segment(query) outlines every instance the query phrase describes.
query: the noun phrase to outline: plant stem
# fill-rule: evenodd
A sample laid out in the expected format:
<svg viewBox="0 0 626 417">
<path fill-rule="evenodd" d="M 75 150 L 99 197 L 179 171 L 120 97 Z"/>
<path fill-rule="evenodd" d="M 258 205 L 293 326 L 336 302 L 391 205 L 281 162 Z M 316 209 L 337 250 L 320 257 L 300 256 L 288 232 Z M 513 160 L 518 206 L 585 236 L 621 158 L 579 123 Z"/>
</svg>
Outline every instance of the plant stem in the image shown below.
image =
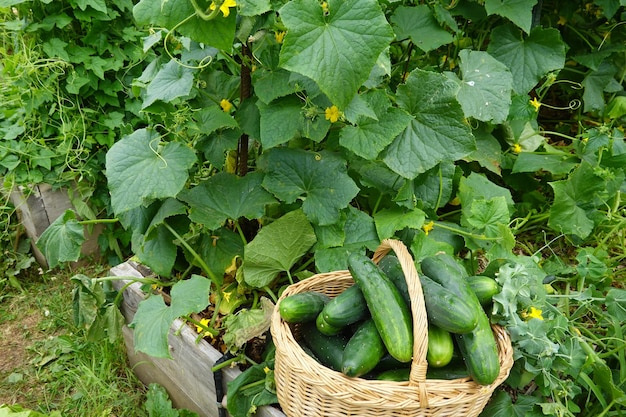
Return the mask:
<svg viewBox="0 0 626 417">
<path fill-rule="evenodd" d="M 242 354 L 234 357 L 224 361 L 217 365 L 216 365 L 211 369 L 213 373 L 214 373 L 226 367 L 230 366 L 234 363 L 240 362 L 243 358 Z"/>
</svg>

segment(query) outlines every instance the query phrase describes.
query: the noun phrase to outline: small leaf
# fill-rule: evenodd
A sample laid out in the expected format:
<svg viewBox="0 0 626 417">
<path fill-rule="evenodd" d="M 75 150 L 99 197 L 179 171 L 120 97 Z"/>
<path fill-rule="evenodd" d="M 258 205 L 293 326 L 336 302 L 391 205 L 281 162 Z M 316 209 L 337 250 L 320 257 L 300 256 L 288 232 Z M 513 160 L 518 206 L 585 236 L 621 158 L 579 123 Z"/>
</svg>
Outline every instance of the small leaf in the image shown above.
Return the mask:
<svg viewBox="0 0 626 417">
<path fill-rule="evenodd" d="M 537 0 L 485 0 L 485 8 L 488 14 L 489 15 L 496 14 L 506 18 L 528 33 L 530 32 L 532 21 L 533 8 L 537 2 Z"/>
<path fill-rule="evenodd" d="M 156 383 L 150 383 L 146 395 L 146 400 L 145 407 L 149 417 L 179 417 L 179 414 L 177 410 L 173 408 L 172 403 L 165 388 Z"/>
<path fill-rule="evenodd" d="M 181 317 L 193 313 L 197 313 L 205 309 L 209 304 L 209 295 L 211 287 L 211 281 L 204 277 L 194 274 L 191 277 L 191 278 L 177 282 L 171 289 L 171 314 L 175 317 Z"/>
<path fill-rule="evenodd" d="M 139 303 L 138 308 L 131 325 L 134 329 L 134 342 L 135 350 L 143 352 L 151 356 L 161 358 L 172 358 L 169 350 L 168 337 L 170 326 L 175 318 L 170 309 L 165 303 L 162 297 L 157 295 L 149 297 Z"/>
<path fill-rule="evenodd" d="M 454 39 L 451 33 L 442 28 L 428 5 L 419 5 L 417 6 L 399 6 L 391 17 L 391 21 L 394 26 L 397 38 L 401 40 L 409 37 L 414 44 L 424 52 L 428 52 L 436 49 L 453 41 Z"/>
<path fill-rule="evenodd" d="M 512 75 L 506 66 L 491 56 L 487 52 L 462 50 L 459 55 L 461 60 L 460 67 L 462 74 L 459 91 L 457 97 L 467 117 L 473 117 L 478 120 L 499 123 L 503 122 L 508 116 L 511 103 Z"/>
<path fill-rule="evenodd" d="M 424 223 L 425 217 L 425 213 L 419 209 L 414 209 L 408 212 L 399 208 L 390 208 L 378 211 L 374 216 L 378 236 L 381 241 L 388 238 L 392 237 L 396 232 L 408 227 L 412 229 L 420 229 Z"/>
<path fill-rule="evenodd" d="M 80 257 L 82 244 L 85 240 L 83 226 L 80 225 L 73 210 L 66 210 L 64 214 L 55 220 L 42 234 L 37 242 L 37 246 L 43 253 L 46 259 L 49 268 L 53 268 L 63 262 L 77 261 Z"/>
<path fill-rule="evenodd" d="M 606 293 L 606 302 L 607 310 L 614 320 L 620 323 L 624 322 L 626 319 L 626 290 L 622 289 L 612 288 Z"/>
<path fill-rule="evenodd" d="M 274 307 L 274 303 L 266 297 L 261 297 L 260 302 L 260 308 L 239 310 L 237 313 L 225 316 L 224 323 L 226 330 L 223 336 L 223 341 L 231 351 L 239 351 L 245 343 L 254 338 L 262 336 L 269 329 L 271 321 L 271 317 Z"/>
<path fill-rule="evenodd" d="M 245 282 L 249 285 L 256 288 L 262 288 L 270 284 L 280 272 L 287 272 L 306 253 L 316 241 L 314 230 L 301 210 L 296 210 L 286 214 L 277 220 L 262 228 L 253 240 L 246 245 L 244 252 L 243 274 Z"/>
<path fill-rule="evenodd" d="M 141 108 L 144 109 L 156 101 L 159 100 L 166 102 L 170 102 L 177 98 L 189 95 L 193 86 L 194 79 L 192 70 L 179 64 L 176 60 L 171 60 L 161 68 L 146 89 L 146 94 Z"/>
<path fill-rule="evenodd" d="M 375 111 L 375 118 L 367 117 L 359 117 L 355 126 L 346 126 L 340 130 L 340 144 L 353 152 L 357 155 L 369 160 L 375 159 L 381 151 L 391 143 L 397 135 L 403 131 L 411 120 L 411 116 L 405 112 L 390 105 L 389 101 L 385 96 L 383 92 L 364 95 L 363 99 Z"/>
</svg>

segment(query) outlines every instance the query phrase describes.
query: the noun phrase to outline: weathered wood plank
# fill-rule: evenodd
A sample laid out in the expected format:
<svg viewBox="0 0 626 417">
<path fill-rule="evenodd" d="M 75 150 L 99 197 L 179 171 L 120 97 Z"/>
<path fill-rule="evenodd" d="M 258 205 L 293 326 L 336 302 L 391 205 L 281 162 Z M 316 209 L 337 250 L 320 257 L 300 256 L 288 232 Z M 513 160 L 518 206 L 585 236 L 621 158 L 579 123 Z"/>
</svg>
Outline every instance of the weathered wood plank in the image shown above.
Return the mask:
<svg viewBox="0 0 626 417">
<path fill-rule="evenodd" d="M 192 328 L 180 320 L 176 320 L 170 329 L 169 339 L 171 359 L 155 358 L 134 350 L 133 330 L 125 326 L 124 337 L 129 359 L 135 373 L 144 384 L 155 382 L 160 384 L 167 390 L 174 405 L 179 408 L 185 408 L 196 412 L 202 417 L 218 417 L 219 413 L 216 398 L 214 379 L 211 369 L 223 355 L 203 339 L 197 340 L 197 335 Z M 121 307 L 127 323 L 131 322 L 144 295 L 138 283 L 134 283 L 125 289 L 123 303 Z M 111 275 L 120 277 L 139 278 L 144 276 L 128 262 L 112 268 Z M 283 413 L 273 407 L 260 407 L 256 415 L 260 417 L 286 417 Z M 242 372 L 237 368 L 224 369 L 224 390 L 227 383 Z M 128 281 L 114 281 L 115 289 L 120 290 Z"/>
</svg>

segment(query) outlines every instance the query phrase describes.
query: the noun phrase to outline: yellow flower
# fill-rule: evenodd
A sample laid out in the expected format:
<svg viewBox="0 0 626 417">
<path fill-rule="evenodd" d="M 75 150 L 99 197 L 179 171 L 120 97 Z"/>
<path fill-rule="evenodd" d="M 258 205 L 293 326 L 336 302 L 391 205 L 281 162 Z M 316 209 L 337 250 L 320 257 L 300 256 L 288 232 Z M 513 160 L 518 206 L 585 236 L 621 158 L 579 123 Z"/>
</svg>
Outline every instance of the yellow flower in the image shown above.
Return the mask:
<svg viewBox="0 0 626 417">
<path fill-rule="evenodd" d="M 224 0 L 222 4 L 219 6 L 219 10 L 222 12 L 224 17 L 228 17 L 230 13 L 230 8 L 232 7 L 236 7 L 237 5 L 235 0 Z M 212 2 L 210 6 L 210 10 L 215 10 L 217 6 L 215 2 Z"/>
<path fill-rule="evenodd" d="M 540 103 L 536 97 L 532 99 L 534 100 L 529 101 L 531 102 L 529 103 L 534 107 L 536 112 L 538 112 L 540 107 L 541 107 L 541 101 Z"/>
<path fill-rule="evenodd" d="M 341 115 L 341 113 L 338 108 L 334 105 L 330 107 L 325 109 L 325 119 L 331 121 L 329 122 L 334 123 L 338 121 Z"/>
<path fill-rule="evenodd" d="M 224 112 L 230 112 L 233 106 L 231 102 L 230 101 L 226 99 L 222 99 L 220 102 L 220 106 Z"/>
<path fill-rule="evenodd" d="M 563 16 L 559 16 L 559 18 L 557 22 L 557 25 L 563 26 L 564 25 L 567 23 L 567 18 Z"/>
<path fill-rule="evenodd" d="M 324 0 L 321 4 L 322 9 L 325 16 L 329 14 L 329 12 L 328 3 L 325 1 Z"/>
<path fill-rule="evenodd" d="M 203 336 L 212 336 L 210 332 L 205 330 L 204 328 L 200 326 L 196 326 L 197 333 L 199 334 L 204 332 Z M 200 324 L 206 327 L 208 327 L 209 323 L 209 319 L 205 318 L 204 318 L 200 320 Z"/>
<path fill-rule="evenodd" d="M 275 34 L 275 38 L 277 42 L 277 43 L 282 44 L 286 33 L 285 31 L 280 31 L 282 32 L 276 32 Z"/>
<path fill-rule="evenodd" d="M 430 222 L 426 223 L 421 227 L 427 236 L 431 230 L 432 231 L 434 228 L 434 221 L 430 221 Z"/>
<path fill-rule="evenodd" d="M 522 317 L 526 320 L 529 320 L 535 318 L 540 320 L 544 320 L 544 319 L 542 315 L 542 310 L 538 309 L 534 307 L 531 307 L 529 312 L 526 312 L 522 313 Z"/>
<path fill-rule="evenodd" d="M 270 368 L 266 366 L 264 369 L 263 369 L 266 374 L 268 374 L 270 372 Z"/>
<path fill-rule="evenodd" d="M 522 151 L 522 147 L 519 143 L 515 143 L 512 147 L 513 152 L 517 154 L 521 153 Z"/>
</svg>

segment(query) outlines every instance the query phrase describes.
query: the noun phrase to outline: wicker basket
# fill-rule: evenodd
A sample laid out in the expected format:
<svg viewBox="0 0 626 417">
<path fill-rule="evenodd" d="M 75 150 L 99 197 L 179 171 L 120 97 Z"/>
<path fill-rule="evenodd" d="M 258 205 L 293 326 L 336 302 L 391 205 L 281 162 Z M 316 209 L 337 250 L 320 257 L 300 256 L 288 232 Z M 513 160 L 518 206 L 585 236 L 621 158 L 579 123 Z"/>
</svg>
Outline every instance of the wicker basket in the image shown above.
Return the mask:
<svg viewBox="0 0 626 417">
<path fill-rule="evenodd" d="M 321 365 L 301 348 L 294 335 L 292 327 L 281 320 L 277 305 L 272 315 L 271 330 L 276 348 L 275 375 L 278 400 L 287 417 L 326 417 L 365 416 L 385 417 L 430 416 L 453 416 L 474 417 L 480 414 L 497 386 L 507 378 L 513 363 L 511 342 L 505 330 L 497 325 L 492 328 L 498 345 L 501 369 L 498 378 L 492 384 L 485 386 L 477 384 L 469 377 L 451 380 L 426 379 L 427 327 L 426 311 L 421 286 L 413 260 L 403 244 L 396 240 L 384 240 L 375 253 L 373 259 L 376 263 L 392 249 L 398 257 L 404 271 L 411 296 L 414 334 L 414 351 L 409 381 L 399 382 L 351 378 Z M 347 270 L 319 274 L 290 286 L 282 294 L 281 299 L 289 295 L 306 291 L 318 291 L 333 297 L 355 283 Z"/>
</svg>

